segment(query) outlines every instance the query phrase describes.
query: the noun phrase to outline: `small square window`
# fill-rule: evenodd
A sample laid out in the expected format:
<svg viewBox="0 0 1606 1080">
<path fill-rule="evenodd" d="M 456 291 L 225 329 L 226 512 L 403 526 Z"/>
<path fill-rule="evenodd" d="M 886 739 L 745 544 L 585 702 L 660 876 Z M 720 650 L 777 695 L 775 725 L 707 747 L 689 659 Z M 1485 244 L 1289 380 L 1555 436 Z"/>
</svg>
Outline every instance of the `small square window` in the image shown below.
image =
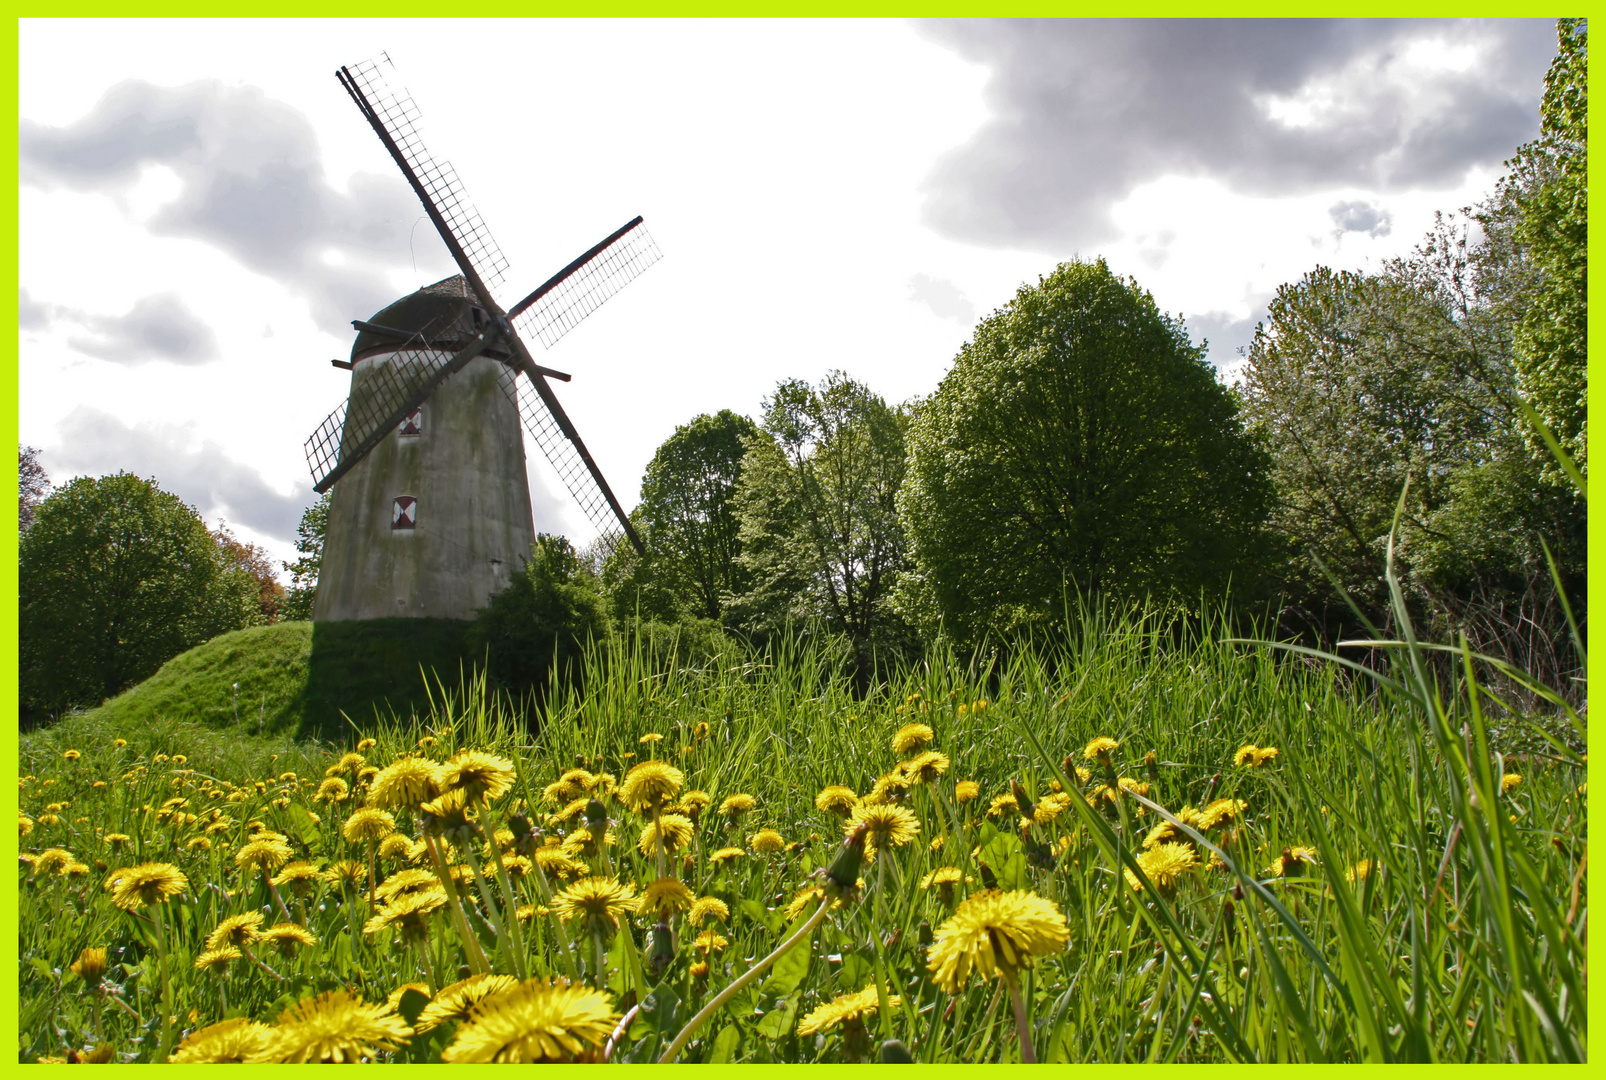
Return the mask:
<svg viewBox="0 0 1606 1080">
<path fill-rule="evenodd" d="M 398 428 L 399 436 L 416 436 L 421 433 L 422 425 L 422 407 L 416 409 L 402 421 Z"/>
<path fill-rule="evenodd" d="M 416 525 L 417 511 L 417 498 L 410 496 L 399 496 L 393 502 L 392 529 L 414 529 Z"/>
</svg>

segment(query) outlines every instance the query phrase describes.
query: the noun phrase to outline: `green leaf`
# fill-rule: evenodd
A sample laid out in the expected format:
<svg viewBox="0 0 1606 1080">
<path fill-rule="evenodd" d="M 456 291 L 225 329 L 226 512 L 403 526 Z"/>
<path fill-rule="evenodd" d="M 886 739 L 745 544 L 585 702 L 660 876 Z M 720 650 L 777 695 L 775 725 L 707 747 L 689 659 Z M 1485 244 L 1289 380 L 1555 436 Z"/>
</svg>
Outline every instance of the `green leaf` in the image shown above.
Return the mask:
<svg viewBox="0 0 1606 1080">
<path fill-rule="evenodd" d="M 801 996 L 801 992 L 793 992 L 788 994 L 767 1014 L 757 1023 L 756 1030 L 761 1036 L 774 1040 L 780 1040 L 790 1031 L 795 1020 Z"/>
<path fill-rule="evenodd" d="M 779 998 L 794 991 L 806 976 L 810 965 L 812 935 L 795 945 L 776 961 L 770 973 L 761 986 L 761 994 L 774 998 Z"/>
<path fill-rule="evenodd" d="M 322 850 L 322 832 L 304 807 L 297 803 L 292 803 L 288 812 L 292 827 L 302 841 L 315 850 Z"/>
<path fill-rule="evenodd" d="M 1026 863 L 1019 838 L 1009 833 L 999 833 L 983 845 L 981 857 L 997 879 L 999 888 L 1006 890 L 1022 889 L 1028 886 Z"/>
<path fill-rule="evenodd" d="M 721 1064 L 730 1062 L 739 1046 L 740 1038 L 740 1032 L 738 1027 L 734 1022 L 724 1027 L 714 1041 L 711 1049 L 710 1064 Z"/>
</svg>

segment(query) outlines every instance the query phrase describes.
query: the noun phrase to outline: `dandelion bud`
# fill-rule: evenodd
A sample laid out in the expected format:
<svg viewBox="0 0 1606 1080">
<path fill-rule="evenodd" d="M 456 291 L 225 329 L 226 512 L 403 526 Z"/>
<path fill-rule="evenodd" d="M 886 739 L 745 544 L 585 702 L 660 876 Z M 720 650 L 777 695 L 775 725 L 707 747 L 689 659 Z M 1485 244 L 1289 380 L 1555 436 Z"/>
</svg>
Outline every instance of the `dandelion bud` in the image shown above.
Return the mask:
<svg viewBox="0 0 1606 1080">
<path fill-rule="evenodd" d="M 828 887 L 839 892 L 851 891 L 856 885 L 863 862 L 865 842 L 868 826 L 862 823 L 849 832 L 841 849 L 827 872 Z"/>
<path fill-rule="evenodd" d="M 106 970 L 107 964 L 107 951 L 103 948 L 85 948 L 80 953 L 78 958 L 69 969 L 91 987 L 98 987 Z"/>
<path fill-rule="evenodd" d="M 1147 775 L 1151 783 L 1158 784 L 1159 780 L 1159 773 L 1157 757 L 1155 751 L 1148 751 L 1145 756 L 1143 764 Z"/>
<path fill-rule="evenodd" d="M 1016 802 L 1018 811 L 1023 821 L 1030 821 L 1034 818 L 1035 808 L 1025 788 L 1017 781 L 1011 780 L 1011 790 Z"/>
<path fill-rule="evenodd" d="M 891 1039 L 882 1043 L 879 1055 L 880 1063 L 886 1063 L 913 1064 L 914 1060 L 908 1048 L 901 1040 Z"/>
<path fill-rule="evenodd" d="M 1063 772 L 1068 779 L 1076 777 L 1074 759 L 1072 755 L 1068 754 L 1064 756 L 1061 767 Z"/>
<path fill-rule="evenodd" d="M 607 823 L 607 808 L 602 802 L 593 798 L 586 803 L 585 810 L 585 817 L 589 828 L 595 837 L 600 829 L 605 830 Z"/>
<path fill-rule="evenodd" d="M 650 935 L 648 964 L 655 975 L 667 967 L 674 955 L 674 948 L 671 930 L 667 921 L 660 920 L 651 930 Z"/>
<path fill-rule="evenodd" d="M 1223 923 L 1225 938 L 1229 943 L 1235 941 L 1236 935 L 1236 917 L 1235 906 L 1233 898 L 1229 897 L 1224 900 Z"/>
</svg>

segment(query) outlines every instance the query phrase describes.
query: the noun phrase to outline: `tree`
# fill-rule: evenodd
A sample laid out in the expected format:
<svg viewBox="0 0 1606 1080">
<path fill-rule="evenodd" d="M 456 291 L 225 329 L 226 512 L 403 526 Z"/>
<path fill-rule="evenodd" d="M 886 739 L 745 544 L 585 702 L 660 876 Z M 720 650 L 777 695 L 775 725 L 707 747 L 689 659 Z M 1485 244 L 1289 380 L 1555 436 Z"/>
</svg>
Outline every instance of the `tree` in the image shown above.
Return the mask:
<svg viewBox="0 0 1606 1080">
<path fill-rule="evenodd" d="M 1322 267 L 1279 289 L 1253 342 L 1242 390 L 1246 416 L 1272 455 L 1276 499 L 1270 523 L 1285 544 L 1281 588 L 1303 628 L 1327 637 L 1343 634 L 1349 613 L 1328 575 L 1374 620 L 1391 610 L 1384 575 L 1388 540 L 1402 492 L 1406 492 L 1394 562 L 1418 616 L 1450 619 L 1480 647 L 1517 658 L 1510 646 L 1534 627 L 1545 626 L 1565 637 L 1539 538 L 1545 536 L 1571 580 L 1582 570 L 1583 515 L 1571 491 L 1541 482 L 1541 463 L 1525 444 L 1513 339 L 1533 294 L 1534 275 L 1509 213 L 1480 210 L 1483 237 L 1474 244 L 1467 219 L 1439 217 L 1434 230 L 1410 257 L 1391 261 L 1377 274 L 1337 273 Z"/>
<path fill-rule="evenodd" d="M 546 686 L 555 663 L 561 679 L 576 678 L 586 644 L 606 637 L 610 630 L 607 612 L 592 576 L 571 544 L 563 536 L 541 533 L 535 538 L 527 564 L 510 575 L 509 583 L 480 613 L 468 638 L 472 653 L 486 656 L 488 673 L 500 685 L 514 691 L 538 691 Z"/>
<path fill-rule="evenodd" d="M 872 670 L 874 652 L 905 652 L 911 643 L 903 620 L 890 608 L 890 595 L 905 564 L 905 544 L 894 501 L 905 472 L 908 410 L 893 407 L 842 372 L 832 372 L 816 389 L 799 380 L 784 380 L 766 402 L 762 431 L 743 440 L 747 450 L 735 497 L 741 544 L 740 564 L 749 578 L 748 589 L 733 603 L 733 614 L 744 628 L 764 634 L 791 623 L 817 619 L 850 640 L 861 681 Z"/>
<path fill-rule="evenodd" d="M 19 446 L 19 479 L 20 493 L 19 532 L 26 532 L 33 523 L 38 506 L 50 489 L 49 478 L 38 460 L 39 449 L 28 446 Z"/>
<path fill-rule="evenodd" d="M 230 571 L 220 549 L 195 510 L 151 481 L 122 472 L 111 477 L 74 479 L 40 502 L 34 524 L 20 540 L 19 615 L 21 698 L 30 711 L 52 714 L 70 706 L 91 706 L 150 676 L 168 659 L 223 632 L 243 627 L 258 606 L 257 582 L 247 573 Z"/>
<path fill-rule="evenodd" d="M 298 526 L 297 550 L 299 557 L 295 562 L 285 562 L 281 564 L 285 572 L 291 574 L 291 585 L 282 603 L 282 616 L 285 620 L 310 621 L 313 616 L 331 496 L 327 491 L 305 511 Z"/>
<path fill-rule="evenodd" d="M 221 519 L 212 534 L 218 546 L 227 572 L 248 575 L 257 597 L 257 610 L 248 614 L 245 625 L 266 625 L 278 621 L 285 598 L 285 589 L 279 582 L 267 551 L 256 545 L 240 541 Z"/>
<path fill-rule="evenodd" d="M 1009 632 L 1062 618 L 1066 596 L 1077 592 L 1192 600 L 1254 585 L 1261 524 L 1269 498 L 1265 457 L 1244 434 L 1232 394 L 1218 381 L 1179 321 L 1167 318 L 1134 280 L 1121 281 L 1101 261 L 1064 263 L 1034 286 L 1022 286 L 1012 302 L 981 322 L 932 398 L 917 411 L 910 433 L 909 471 L 898 501 L 915 566 L 899 593 L 900 608 L 931 630 L 938 621 L 961 642 L 991 631 Z"/>
<path fill-rule="evenodd" d="M 758 433 L 753 421 L 724 409 L 716 415 L 700 415 L 678 429 L 657 450 L 644 475 L 639 513 L 646 544 L 650 547 L 658 578 L 683 605 L 699 617 L 717 620 L 723 615 L 726 599 L 746 587 L 740 561 L 740 528 L 732 502 L 746 450 L 743 440 Z"/>
<path fill-rule="evenodd" d="M 1517 237 L 1526 245 L 1539 280 L 1532 301 L 1514 335 L 1516 367 L 1525 396 L 1587 477 L 1587 21 L 1561 18 L 1558 23 L 1558 51 L 1545 78 L 1540 139 L 1519 149 L 1497 195 L 1517 210 Z M 1559 483 L 1566 482 L 1537 435 L 1525 424 L 1533 454 L 1545 462 L 1547 478 Z"/>
</svg>

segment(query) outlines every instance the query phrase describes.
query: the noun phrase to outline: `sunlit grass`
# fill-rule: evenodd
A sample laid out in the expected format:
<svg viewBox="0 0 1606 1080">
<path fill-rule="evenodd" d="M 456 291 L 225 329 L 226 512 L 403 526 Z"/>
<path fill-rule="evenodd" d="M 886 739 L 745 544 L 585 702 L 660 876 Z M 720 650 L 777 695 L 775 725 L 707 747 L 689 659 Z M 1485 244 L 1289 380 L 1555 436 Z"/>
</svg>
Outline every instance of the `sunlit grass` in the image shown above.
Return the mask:
<svg viewBox="0 0 1606 1080">
<path fill-rule="evenodd" d="M 271 1060 L 309 1054 L 309 1015 L 351 1035 L 343 1053 L 396 1061 L 478 1060 L 477 1055 L 654 1061 L 674 1047 L 680 1061 L 873 1061 L 895 1039 L 918 1061 L 1114 1061 L 1579 1059 L 1585 1055 L 1586 795 L 1581 732 L 1514 761 L 1486 742 L 1485 701 L 1466 679 L 1437 686 L 1404 655 L 1392 688 L 1351 682 L 1335 664 L 1227 643 L 1213 624 L 1182 630 L 1153 612 L 1085 616 L 1060 652 L 1015 654 L 1001 667 L 938 661 L 860 697 L 821 650 L 660 670 L 618 646 L 593 653 L 579 690 L 555 686 L 534 736 L 478 685 L 437 693 L 425 723 L 388 721 L 338 747 L 233 737 L 175 723 L 114 727 L 82 718 L 24 737 L 21 758 L 25 856 L 62 849 L 83 871 L 21 865 L 21 1059 L 101 1052 L 146 1061 L 228 1017 L 250 1018 L 179 1051 L 195 1057 L 224 1042 Z M 401 841 L 390 845 L 342 834 L 383 768 L 412 753 L 433 769 L 469 749 L 509 763 L 509 791 L 430 804 L 386 794 Z M 959 905 L 987 888 L 1031 893 L 1064 918 L 1065 940 L 1029 906 L 1033 959 L 933 978 L 959 945 L 946 925 Z M 916 833 L 889 819 L 845 896 L 820 877 L 843 853 L 846 807 L 815 804 L 830 784 L 908 811 Z M 128 913 L 101 886 L 118 867 L 169 862 L 189 880 L 182 896 Z M 315 944 L 244 940 L 239 957 L 196 968 L 220 922 L 248 914 L 303 927 Z M 625 807 L 617 790 L 644 759 L 679 770 L 678 790 Z M 479 972 L 523 985 L 451 1012 L 447 986 Z M 290 854 L 272 866 L 236 864 L 253 828 L 283 835 Z M 558 1016 L 575 1038 L 548 1046 L 520 1036 L 539 1016 Z M 370 863 L 381 890 L 441 891 L 443 902 L 368 899 Z M 91 948 L 108 950 L 98 988 L 70 969 Z M 894 753 L 894 735 L 911 723 L 932 729 L 930 746 Z M 687 1022 L 764 959 L 772 962 L 689 1031 Z M 940 753 L 912 784 L 890 775 L 921 750 Z M 585 877 L 619 884 L 586 901 L 562 891 Z M 158 930 L 165 935 L 170 1025 L 162 1023 Z M 641 843 L 655 818 L 672 851 Z M 670 877 L 701 907 L 695 926 Z M 320 875 L 286 874 L 304 861 Z"/>
</svg>

